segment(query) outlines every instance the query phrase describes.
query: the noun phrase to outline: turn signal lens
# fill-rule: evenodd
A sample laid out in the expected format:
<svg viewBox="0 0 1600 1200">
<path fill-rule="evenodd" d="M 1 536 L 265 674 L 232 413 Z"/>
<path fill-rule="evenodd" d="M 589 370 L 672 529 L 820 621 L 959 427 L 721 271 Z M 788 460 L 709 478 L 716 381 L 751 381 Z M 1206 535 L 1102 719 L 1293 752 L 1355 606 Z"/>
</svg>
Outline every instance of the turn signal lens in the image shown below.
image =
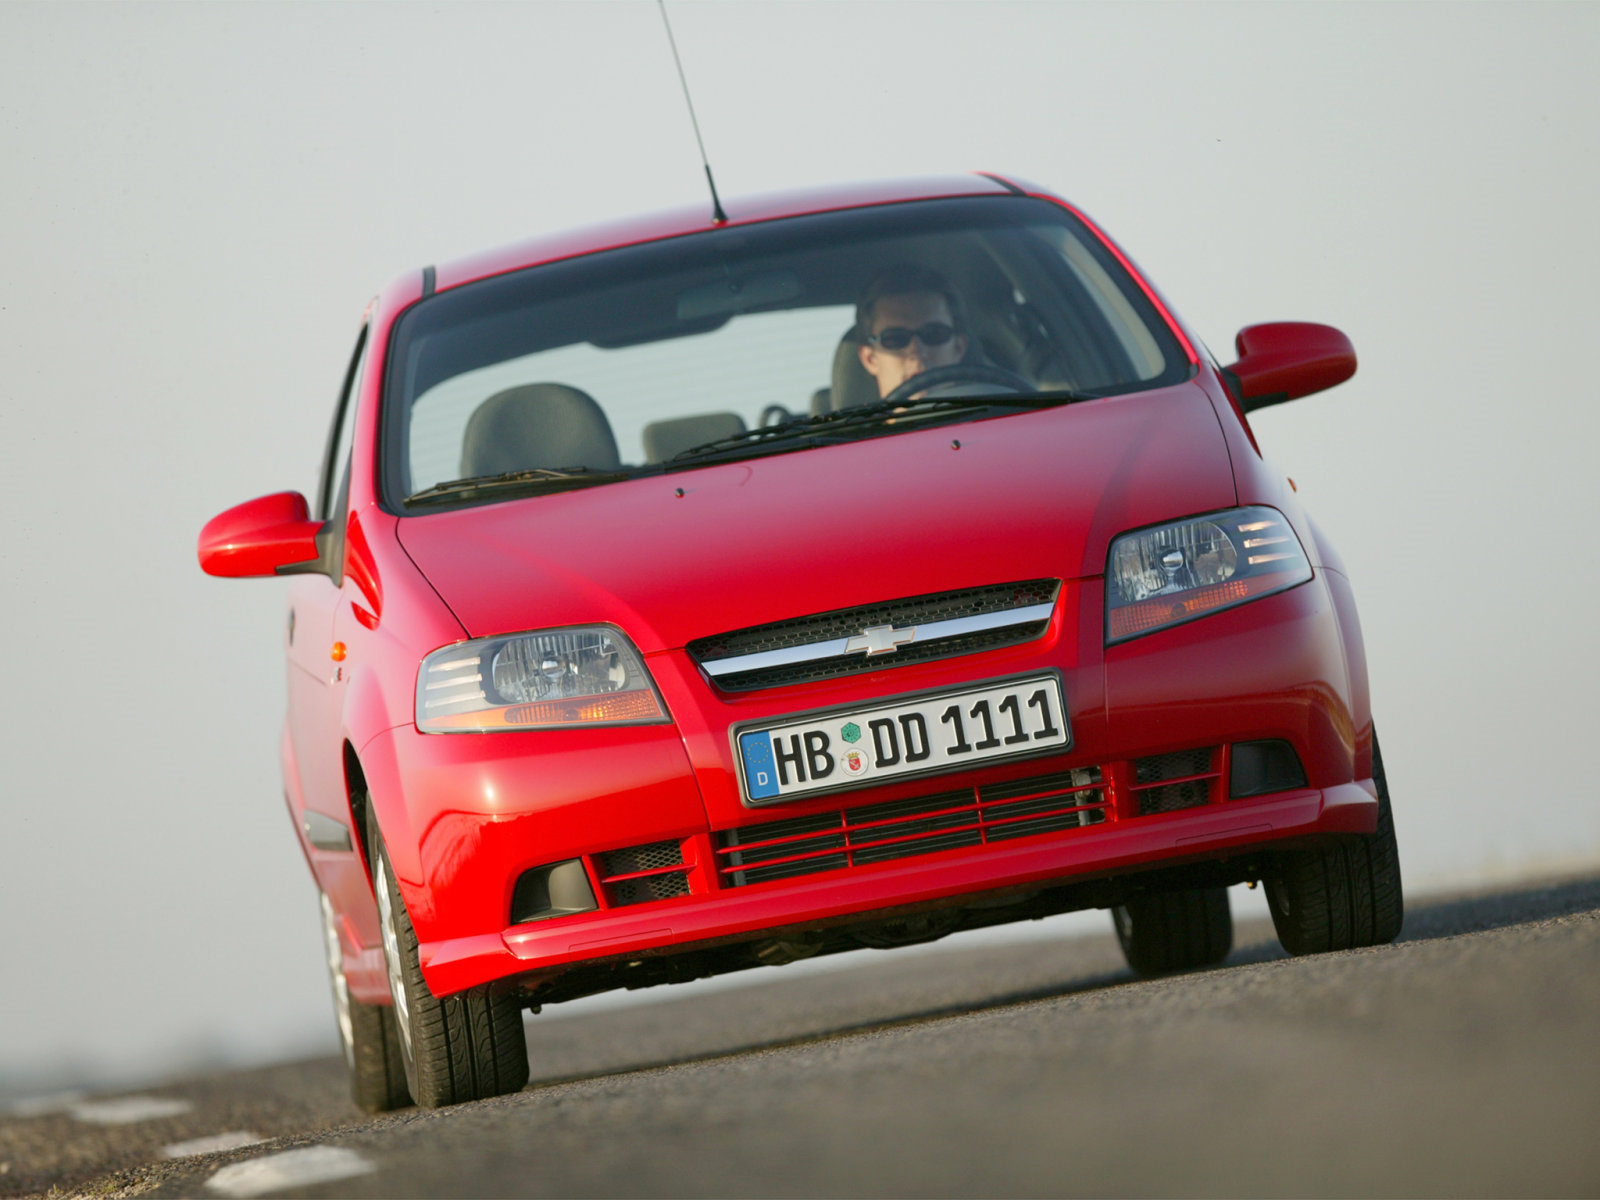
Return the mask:
<svg viewBox="0 0 1600 1200">
<path fill-rule="evenodd" d="M 446 647 L 427 656 L 419 671 L 416 707 L 417 726 L 423 732 L 473 732 L 665 722 L 669 719 L 639 654 L 619 631 L 604 626 L 548 630 L 468 642 Z"/>
<path fill-rule="evenodd" d="M 1283 515 L 1266 507 L 1250 507 L 1150 528 L 1123 535 L 1112 543 L 1106 575 L 1107 614 L 1106 639 L 1108 645 L 1231 607 L 1302 584 L 1312 577 L 1311 567 L 1295 533 Z"/>
</svg>

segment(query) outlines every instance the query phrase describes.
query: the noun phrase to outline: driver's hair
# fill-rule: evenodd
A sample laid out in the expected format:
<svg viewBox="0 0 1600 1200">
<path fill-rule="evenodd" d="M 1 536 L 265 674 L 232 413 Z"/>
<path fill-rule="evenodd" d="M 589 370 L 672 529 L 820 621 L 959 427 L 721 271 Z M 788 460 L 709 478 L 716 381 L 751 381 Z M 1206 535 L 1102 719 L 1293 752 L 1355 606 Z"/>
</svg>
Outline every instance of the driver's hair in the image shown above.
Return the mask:
<svg viewBox="0 0 1600 1200">
<path fill-rule="evenodd" d="M 884 297 L 931 293 L 943 296 L 950 311 L 952 323 L 957 332 L 966 332 L 966 315 L 962 299 L 951 283 L 940 273 L 924 266 L 901 262 L 880 271 L 867 286 L 856 306 L 856 339 L 865 346 L 867 337 L 871 334 L 876 303 Z"/>
</svg>

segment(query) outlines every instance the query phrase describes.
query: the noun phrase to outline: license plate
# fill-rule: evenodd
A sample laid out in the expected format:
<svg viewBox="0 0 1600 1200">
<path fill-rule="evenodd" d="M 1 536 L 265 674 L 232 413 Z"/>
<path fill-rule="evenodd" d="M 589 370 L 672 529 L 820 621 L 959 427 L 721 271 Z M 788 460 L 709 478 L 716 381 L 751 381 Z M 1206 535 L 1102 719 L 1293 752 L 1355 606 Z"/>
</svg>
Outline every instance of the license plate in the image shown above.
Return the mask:
<svg viewBox="0 0 1600 1200">
<path fill-rule="evenodd" d="M 798 716 L 763 728 L 743 730 L 736 735 L 744 796 L 752 804 L 767 804 L 815 793 L 869 785 L 911 775 L 959 769 L 971 764 L 1035 754 L 1045 749 L 1070 749 L 1071 736 L 1057 675 L 1044 675 L 915 697 L 871 707 Z"/>
</svg>

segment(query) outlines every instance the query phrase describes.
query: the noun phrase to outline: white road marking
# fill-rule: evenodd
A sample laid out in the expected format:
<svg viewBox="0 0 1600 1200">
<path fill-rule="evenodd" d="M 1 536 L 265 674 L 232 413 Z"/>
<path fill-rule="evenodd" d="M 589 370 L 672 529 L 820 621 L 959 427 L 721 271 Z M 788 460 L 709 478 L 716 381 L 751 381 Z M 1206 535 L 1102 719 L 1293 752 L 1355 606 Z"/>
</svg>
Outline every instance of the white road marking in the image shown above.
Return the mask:
<svg viewBox="0 0 1600 1200">
<path fill-rule="evenodd" d="M 83 1095 L 81 1091 L 72 1090 L 21 1098 L 10 1103 L 6 1111 L 12 1116 L 25 1118 L 52 1114 L 64 1111 L 72 1105 L 81 1100 Z"/>
<path fill-rule="evenodd" d="M 87 1101 L 70 1105 L 68 1110 L 75 1119 L 85 1122 L 107 1125 L 129 1124 L 181 1115 L 192 1110 L 192 1104 L 188 1100 L 147 1095 L 131 1095 L 95 1101 Z"/>
<path fill-rule="evenodd" d="M 231 1131 L 169 1144 L 163 1147 L 162 1152 L 166 1158 L 178 1158 L 215 1153 L 260 1144 L 266 1140 L 251 1131 Z"/>
<path fill-rule="evenodd" d="M 206 1187 L 212 1192 L 231 1197 L 254 1197 L 277 1191 L 344 1179 L 376 1171 L 376 1165 L 351 1149 L 332 1146 L 311 1146 L 232 1164 L 217 1171 L 207 1182 Z"/>
</svg>

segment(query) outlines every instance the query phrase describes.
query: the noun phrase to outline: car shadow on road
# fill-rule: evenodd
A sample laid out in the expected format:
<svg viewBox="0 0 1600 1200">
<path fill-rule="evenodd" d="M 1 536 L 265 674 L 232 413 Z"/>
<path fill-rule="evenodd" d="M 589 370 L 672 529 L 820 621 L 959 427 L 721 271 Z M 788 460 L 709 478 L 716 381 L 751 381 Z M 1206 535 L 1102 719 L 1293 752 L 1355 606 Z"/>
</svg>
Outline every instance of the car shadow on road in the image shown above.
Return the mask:
<svg viewBox="0 0 1600 1200">
<path fill-rule="evenodd" d="M 737 985 L 691 984 L 652 1003 L 567 1016 L 556 1009 L 527 1023 L 532 1088 L 800 1044 L 1136 984 L 1110 934 L 980 945 L 870 958 L 855 954 L 832 970 Z M 1600 909 L 1600 875 L 1470 893 L 1409 899 L 1401 942 L 1456 936 Z M 1220 970 L 1286 958 L 1269 921 L 1241 921 L 1232 951 Z"/>
<path fill-rule="evenodd" d="M 1405 921 L 1399 940 L 1410 941 L 1452 936 L 1501 928 L 1600 909 L 1600 876 L 1521 886 L 1465 896 L 1443 897 L 1408 900 Z"/>
</svg>

